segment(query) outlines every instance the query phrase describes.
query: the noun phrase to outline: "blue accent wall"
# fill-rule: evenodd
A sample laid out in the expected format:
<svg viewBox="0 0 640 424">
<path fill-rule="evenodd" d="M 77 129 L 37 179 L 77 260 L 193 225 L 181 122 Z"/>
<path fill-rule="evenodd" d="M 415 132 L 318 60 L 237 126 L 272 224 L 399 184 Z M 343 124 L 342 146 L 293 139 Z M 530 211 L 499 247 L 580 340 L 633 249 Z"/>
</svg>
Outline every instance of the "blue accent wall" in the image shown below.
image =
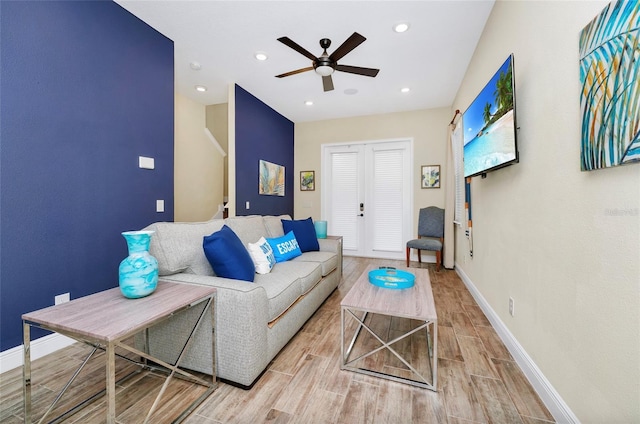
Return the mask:
<svg viewBox="0 0 640 424">
<path fill-rule="evenodd" d="M 277 112 L 236 84 L 235 89 L 235 117 L 236 181 L 236 215 L 273 215 L 288 214 L 293 216 L 294 204 L 293 200 L 294 184 L 294 123 Z M 285 167 L 285 196 L 258 195 L 259 169 L 259 160 L 265 160 Z M 246 201 L 250 201 L 250 210 L 246 209 Z"/>
<path fill-rule="evenodd" d="M 0 212 L 0 351 L 22 344 L 21 314 L 53 305 L 55 295 L 70 292 L 72 299 L 118 286 L 118 263 L 127 256 L 126 243 L 120 232 L 141 228 L 155 221 L 173 221 L 174 43 L 112 1 L 90 1 L 4 2 L 0 5 L 1 70 L 0 83 L 2 106 L 0 113 Z M 155 157 L 155 170 L 138 169 L 138 156 Z M 155 213 L 156 199 L 165 199 L 165 213 Z M 32 331 L 32 339 L 47 334 L 42 331 Z"/>
</svg>

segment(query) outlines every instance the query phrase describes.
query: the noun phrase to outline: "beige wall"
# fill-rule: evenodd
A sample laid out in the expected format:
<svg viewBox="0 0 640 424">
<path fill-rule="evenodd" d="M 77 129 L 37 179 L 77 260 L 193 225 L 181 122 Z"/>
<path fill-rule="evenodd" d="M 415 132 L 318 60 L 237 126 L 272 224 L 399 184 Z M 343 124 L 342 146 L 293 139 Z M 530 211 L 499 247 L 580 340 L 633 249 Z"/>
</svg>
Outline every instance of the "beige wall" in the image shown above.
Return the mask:
<svg viewBox="0 0 640 424">
<path fill-rule="evenodd" d="M 218 205 L 222 204 L 223 194 L 223 157 L 205 134 L 205 106 L 191 100 L 176 92 L 175 99 L 174 192 L 174 221 L 201 221 L 210 219 L 218 210 Z"/>
<path fill-rule="evenodd" d="M 207 105 L 205 109 L 206 113 L 206 125 L 219 144 L 222 150 L 226 153 L 228 153 L 228 130 L 229 125 L 228 118 L 228 103 L 222 103 L 224 104 Z M 223 196 L 228 196 L 228 154 L 223 159 L 223 183 L 222 181 Z"/>
<path fill-rule="evenodd" d="M 457 230 L 456 264 L 476 287 L 576 416 L 584 423 L 640 423 L 640 164 L 587 172 L 579 171 L 580 131 L 578 33 L 608 2 L 585 2 L 497 1 L 452 108 L 465 109 L 510 52 L 514 53 L 520 164 L 472 180 L 473 232 L 474 257 L 469 259 L 466 238 Z M 508 299 L 511 295 L 515 301 L 515 317 L 508 314 Z"/>
<path fill-rule="evenodd" d="M 295 123 L 295 179 L 294 214 L 297 220 L 311 216 L 315 220 L 321 219 L 321 145 L 351 142 L 413 138 L 414 158 L 413 162 L 414 202 L 414 229 L 413 233 L 417 233 L 417 224 L 418 210 L 422 207 L 433 205 L 444 207 L 444 187 L 439 189 L 420 189 L 420 175 L 421 165 L 441 164 L 441 175 L 444 175 L 447 137 L 447 125 L 452 117 L 449 107 L 387 114 L 310 122 Z M 299 171 L 315 170 L 316 190 L 301 192 L 299 185 Z"/>
</svg>

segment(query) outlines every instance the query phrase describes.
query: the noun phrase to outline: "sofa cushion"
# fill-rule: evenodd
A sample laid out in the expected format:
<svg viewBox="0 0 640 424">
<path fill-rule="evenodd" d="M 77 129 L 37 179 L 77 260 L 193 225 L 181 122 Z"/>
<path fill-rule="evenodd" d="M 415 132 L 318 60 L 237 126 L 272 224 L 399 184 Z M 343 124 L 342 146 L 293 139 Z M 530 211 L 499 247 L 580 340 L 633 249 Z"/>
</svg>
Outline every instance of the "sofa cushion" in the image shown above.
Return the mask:
<svg viewBox="0 0 640 424">
<path fill-rule="evenodd" d="M 315 252 L 305 252 L 300 256 L 293 259 L 293 262 L 309 262 L 316 263 L 320 265 L 323 277 L 327 275 L 337 268 L 338 262 L 338 257 L 335 253 L 331 252 L 323 251 L 319 251 Z"/>
<path fill-rule="evenodd" d="M 217 276 L 227 278 L 242 280 L 252 282 L 254 281 L 255 271 L 254 263 L 242 242 L 234 232 L 228 226 L 224 225 L 221 230 L 203 238 L 203 246 L 205 254 Z"/>
<path fill-rule="evenodd" d="M 283 231 L 286 233 L 293 231 L 302 252 L 317 251 L 319 250 L 319 245 L 314 225 L 311 217 L 303 220 L 282 220 Z"/>
<path fill-rule="evenodd" d="M 269 273 L 276 261 L 271 247 L 264 237 L 262 237 L 255 243 L 248 243 L 248 250 L 255 266 L 255 272 L 262 274 Z"/>
<path fill-rule="evenodd" d="M 321 279 L 321 274 L 320 267 L 314 263 L 302 263 L 285 262 L 276 264 L 269 274 L 256 274 L 254 284 L 262 286 L 266 293 L 268 301 L 268 310 L 269 322 L 274 320 L 286 312 L 301 296 L 305 294 L 318 284 Z"/>
<path fill-rule="evenodd" d="M 226 218 L 223 222 L 233 230 L 245 246 L 248 246 L 248 243 L 253 243 L 261 237 L 269 237 L 265 227 L 263 217 L 256 215 L 251 216 L 241 216 Z"/>
<path fill-rule="evenodd" d="M 274 238 L 267 238 L 266 240 L 272 247 L 276 262 L 284 262 L 294 258 L 302 254 L 294 234 L 292 230 L 282 237 Z"/>
<path fill-rule="evenodd" d="M 151 238 L 149 253 L 158 260 L 160 276 L 170 275 L 182 272 L 193 274 L 213 276 L 214 272 L 204 253 L 202 242 L 203 237 L 221 229 L 225 222 L 221 219 L 204 222 L 158 222 L 147 226 L 144 230 L 156 231 Z"/>
<path fill-rule="evenodd" d="M 278 216 L 263 216 L 264 224 L 266 228 L 268 233 L 266 237 L 282 237 L 285 233 L 283 229 L 282 220 L 292 220 L 291 216 L 287 215 L 282 215 Z"/>
<path fill-rule="evenodd" d="M 288 261 L 277 265 L 277 267 L 289 270 L 296 275 L 298 279 L 297 283 L 299 286 L 301 295 L 308 293 L 322 278 L 321 268 L 317 263 L 309 262 Z"/>
</svg>

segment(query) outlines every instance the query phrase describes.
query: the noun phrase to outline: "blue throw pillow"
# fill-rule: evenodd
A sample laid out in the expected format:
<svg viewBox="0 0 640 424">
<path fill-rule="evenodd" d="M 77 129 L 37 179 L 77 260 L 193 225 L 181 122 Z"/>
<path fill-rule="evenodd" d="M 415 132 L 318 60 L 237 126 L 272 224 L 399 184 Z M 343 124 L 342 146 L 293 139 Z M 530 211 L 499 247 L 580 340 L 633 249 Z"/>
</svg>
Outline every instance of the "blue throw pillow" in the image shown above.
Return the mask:
<svg viewBox="0 0 640 424">
<path fill-rule="evenodd" d="M 295 236 L 293 232 L 291 231 L 281 237 L 275 238 L 268 238 L 266 239 L 273 251 L 277 263 L 287 261 L 301 255 L 302 253 Z"/>
<path fill-rule="evenodd" d="M 255 266 L 248 252 L 241 241 L 231 228 L 225 225 L 221 229 L 208 236 L 204 237 L 203 244 L 204 252 L 216 275 L 221 277 L 254 282 Z"/>
<path fill-rule="evenodd" d="M 314 251 L 318 251 L 320 250 L 314 224 L 311 217 L 304 220 L 282 220 L 283 229 L 285 234 L 292 230 L 293 232 L 302 252 Z"/>
</svg>

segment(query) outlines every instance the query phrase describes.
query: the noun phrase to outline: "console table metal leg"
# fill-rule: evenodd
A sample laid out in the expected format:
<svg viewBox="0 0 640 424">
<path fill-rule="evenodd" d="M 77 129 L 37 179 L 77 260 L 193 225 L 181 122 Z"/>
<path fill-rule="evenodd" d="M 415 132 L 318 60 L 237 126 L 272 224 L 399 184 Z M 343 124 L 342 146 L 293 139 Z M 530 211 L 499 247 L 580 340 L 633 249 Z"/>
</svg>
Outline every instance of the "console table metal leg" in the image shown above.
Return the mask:
<svg viewBox="0 0 640 424">
<path fill-rule="evenodd" d="M 30 348 L 30 325 L 23 321 L 23 344 L 24 348 L 23 357 L 23 391 L 24 413 L 24 423 L 31 423 L 31 371 Z"/>
<path fill-rule="evenodd" d="M 108 342 L 106 349 L 107 358 L 106 383 L 107 411 L 107 424 L 115 424 L 116 420 L 115 393 L 115 346 L 113 342 Z"/>
</svg>

